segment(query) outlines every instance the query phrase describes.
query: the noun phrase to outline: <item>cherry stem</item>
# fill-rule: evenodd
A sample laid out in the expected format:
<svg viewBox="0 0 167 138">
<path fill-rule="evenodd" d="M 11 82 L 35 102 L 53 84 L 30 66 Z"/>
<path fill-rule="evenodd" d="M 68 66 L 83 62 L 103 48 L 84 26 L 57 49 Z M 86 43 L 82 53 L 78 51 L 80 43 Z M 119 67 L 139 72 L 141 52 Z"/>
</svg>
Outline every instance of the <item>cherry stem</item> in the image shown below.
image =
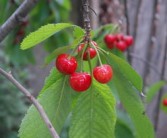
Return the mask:
<svg viewBox="0 0 167 138">
<path fill-rule="evenodd" d="M 96 46 L 93 46 L 95 45 L 91 43 L 91 47 L 92 45 L 95 50 L 97 54 L 99 62 L 101 66 L 103 65 L 98 51 Z"/>
<path fill-rule="evenodd" d="M 79 46 L 79 44 L 84 40 L 80 40 L 77 44 L 77 45 L 72 51 L 70 55 L 73 55 L 77 50 Z"/>
<path fill-rule="evenodd" d="M 84 53 L 85 53 L 87 48 L 89 44 L 88 42 L 87 44 L 85 44 L 82 50 L 81 59 L 81 72 L 83 69 L 83 61 Z M 86 45 L 86 46 L 85 47 L 85 45 Z"/>
<path fill-rule="evenodd" d="M 90 51 L 88 54 L 88 62 L 90 70 L 91 76 L 93 79 L 93 75 L 91 62 L 90 55 Z"/>
<path fill-rule="evenodd" d="M 108 55 L 109 55 L 109 52 L 108 52 L 103 49 L 99 47 L 97 47 L 97 49 Z"/>
</svg>

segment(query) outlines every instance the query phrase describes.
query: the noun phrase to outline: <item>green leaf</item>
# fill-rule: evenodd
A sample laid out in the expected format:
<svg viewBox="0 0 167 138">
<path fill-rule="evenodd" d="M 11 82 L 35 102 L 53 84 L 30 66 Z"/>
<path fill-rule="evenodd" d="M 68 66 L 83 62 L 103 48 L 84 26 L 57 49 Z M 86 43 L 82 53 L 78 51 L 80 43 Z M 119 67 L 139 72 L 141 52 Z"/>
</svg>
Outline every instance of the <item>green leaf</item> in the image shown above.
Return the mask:
<svg viewBox="0 0 167 138">
<path fill-rule="evenodd" d="M 153 138 L 155 137 L 154 134 L 153 126 L 147 116 L 146 116 L 144 107 L 140 98 L 140 97 L 136 91 L 137 91 L 133 85 L 128 80 L 128 79 L 123 76 L 122 75 L 119 70 L 120 69 L 114 67 L 114 73 L 113 82 L 115 85 L 117 89 L 118 94 L 123 105 L 123 106 L 130 116 L 134 125 L 136 132 L 136 138 Z"/>
<path fill-rule="evenodd" d="M 98 43 L 103 41 L 105 35 L 108 34 L 113 34 L 117 32 L 118 32 L 119 28 L 118 29 L 118 25 L 112 24 L 109 24 L 105 25 L 95 30 L 93 30 L 91 31 L 92 37 L 97 41 L 95 42 L 99 42 Z"/>
<path fill-rule="evenodd" d="M 74 37 L 78 38 L 79 37 L 84 37 L 85 33 L 85 31 L 81 28 L 77 26 L 73 28 L 75 29 L 74 30 L 73 33 Z"/>
<path fill-rule="evenodd" d="M 44 92 L 46 92 L 44 91 L 48 88 L 58 80 L 63 77 L 64 77 L 61 73 L 60 74 L 58 70 L 55 69 L 57 68 L 53 68 L 50 72 L 49 76 L 47 77 L 46 77 L 44 85 L 40 93 L 40 95 Z"/>
<path fill-rule="evenodd" d="M 113 96 L 110 92 L 110 88 L 106 85 L 102 85 L 96 82 L 94 82 L 89 90 L 83 93 L 79 98 L 75 108 L 74 108 L 72 116 L 72 125 L 69 132 L 70 138 L 115 138 L 114 134 L 115 130 L 114 131 L 116 120 L 115 101 L 114 97 Z"/>
<path fill-rule="evenodd" d="M 117 119 L 115 130 L 115 132 L 116 138 L 134 138 L 133 132 L 131 131 L 127 124 L 126 124 L 122 121 L 123 120 Z"/>
<path fill-rule="evenodd" d="M 147 102 L 151 102 L 155 96 L 163 86 L 167 84 L 167 82 L 165 81 L 160 81 L 156 83 L 151 86 L 150 87 L 146 93 L 146 100 Z"/>
<path fill-rule="evenodd" d="M 48 86 L 40 96 L 38 99 L 48 116 L 57 132 L 60 134 L 61 131 L 66 119 L 69 114 L 71 110 L 71 90 L 67 83 L 66 82 L 66 77 L 59 78 L 53 85 L 51 80 L 51 86 L 48 85 Z M 21 125 L 19 132 L 19 137 L 22 138 L 51 138 L 51 136 L 48 130 L 48 129 L 44 123 L 35 107 L 32 105 L 29 109 L 27 114 L 24 118 Z"/>
<path fill-rule="evenodd" d="M 81 36 L 80 38 L 78 38 L 75 40 L 73 42 L 70 46 L 61 47 L 56 49 L 49 55 L 45 58 L 45 65 L 47 65 L 60 54 L 63 53 L 68 50 L 73 49 L 82 41 L 82 40 Z"/>
<path fill-rule="evenodd" d="M 45 40 L 54 34 L 64 29 L 71 27 L 75 27 L 77 26 L 67 23 L 59 23 L 57 24 L 50 24 L 43 26 L 37 30 L 38 31 L 33 32 L 26 37 L 21 44 L 21 49 L 24 50 L 32 47 L 36 45 Z M 78 26 L 77 28 L 79 28 Z"/>
<path fill-rule="evenodd" d="M 135 88 L 141 92 L 142 92 L 143 82 L 141 76 L 139 75 L 138 74 L 126 61 L 118 57 L 111 53 L 110 53 L 108 61 L 111 65 L 112 66 L 116 69 L 114 70 L 119 70 L 119 73 L 126 78 L 126 81 L 129 81 Z"/>
</svg>

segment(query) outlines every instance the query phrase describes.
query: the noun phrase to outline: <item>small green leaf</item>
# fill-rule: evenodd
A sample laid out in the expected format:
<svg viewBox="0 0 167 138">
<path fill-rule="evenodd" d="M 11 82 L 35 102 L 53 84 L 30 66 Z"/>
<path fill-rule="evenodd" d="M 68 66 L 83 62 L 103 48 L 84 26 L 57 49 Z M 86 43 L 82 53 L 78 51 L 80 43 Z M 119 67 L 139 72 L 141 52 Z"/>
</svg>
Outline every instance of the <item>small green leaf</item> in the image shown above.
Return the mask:
<svg viewBox="0 0 167 138">
<path fill-rule="evenodd" d="M 85 31 L 81 28 L 77 26 L 75 27 L 74 28 L 73 34 L 75 38 L 84 37 L 85 33 Z"/>
<path fill-rule="evenodd" d="M 146 93 L 146 100 L 148 103 L 152 101 L 155 96 L 163 86 L 167 84 L 167 82 L 165 81 L 160 81 L 156 83 L 151 86 L 150 87 Z"/>
<path fill-rule="evenodd" d="M 59 23 L 57 24 L 50 24 L 43 26 L 37 30 L 38 31 L 33 32 L 26 37 L 21 44 L 21 49 L 24 50 L 32 47 L 36 45 L 45 40 L 54 34 L 64 29 L 71 27 L 75 27 L 77 26 L 67 23 Z M 79 28 L 78 26 L 77 28 Z"/>
<path fill-rule="evenodd" d="M 50 71 L 50 73 L 48 77 L 46 77 L 44 85 L 40 93 L 40 96 L 44 91 L 45 93 L 45 90 L 55 83 L 57 83 L 55 82 L 64 76 L 60 73 L 59 72 L 59 71 L 54 68 Z"/>
<path fill-rule="evenodd" d="M 98 41 L 96 42 L 102 42 L 104 38 L 105 35 L 108 34 L 114 33 L 118 32 L 118 26 L 114 24 L 109 24 L 105 25 L 101 27 L 96 30 L 92 30 L 91 33 L 92 35 L 93 33 L 92 37 L 96 40 Z"/>
<path fill-rule="evenodd" d="M 45 58 L 45 65 L 47 65 L 60 54 L 63 53 L 68 50 L 73 49 L 82 41 L 82 37 L 80 38 L 78 38 L 75 40 L 73 42 L 70 46 L 61 47 L 56 49 L 49 55 Z"/>
<path fill-rule="evenodd" d="M 110 88 L 106 85 L 102 85 L 96 82 L 94 82 L 89 90 L 83 93 L 79 98 L 75 108 L 74 109 L 72 115 L 72 125 L 69 132 L 70 138 L 114 138 L 115 126 L 116 120 L 115 101 L 115 100 L 113 96 L 110 92 Z"/>
<path fill-rule="evenodd" d="M 118 57 L 111 53 L 110 53 L 108 61 L 111 65 L 112 66 L 116 69 L 114 70 L 119 70 L 119 73 L 126 78 L 126 81 L 129 81 L 135 88 L 141 92 L 142 92 L 143 82 L 141 76 L 139 75 L 138 74 L 126 61 Z"/>
<path fill-rule="evenodd" d="M 43 107 L 48 116 L 57 132 L 60 134 L 66 119 L 70 112 L 72 108 L 71 101 L 71 91 L 72 91 L 69 86 L 67 82 L 66 84 L 66 77 L 56 78 L 56 75 L 55 78 L 51 78 L 50 77 L 46 80 L 48 82 L 46 87 L 43 90 L 43 92 L 38 99 L 40 103 Z M 51 136 L 48 129 L 44 123 L 35 107 L 32 105 L 29 109 L 27 114 L 24 118 L 21 124 L 21 126 L 19 132 L 19 137 L 22 138 L 51 138 Z M 53 80 L 55 80 L 55 83 L 53 83 Z M 51 79 L 51 82 L 49 79 L 50 78 Z"/>
</svg>

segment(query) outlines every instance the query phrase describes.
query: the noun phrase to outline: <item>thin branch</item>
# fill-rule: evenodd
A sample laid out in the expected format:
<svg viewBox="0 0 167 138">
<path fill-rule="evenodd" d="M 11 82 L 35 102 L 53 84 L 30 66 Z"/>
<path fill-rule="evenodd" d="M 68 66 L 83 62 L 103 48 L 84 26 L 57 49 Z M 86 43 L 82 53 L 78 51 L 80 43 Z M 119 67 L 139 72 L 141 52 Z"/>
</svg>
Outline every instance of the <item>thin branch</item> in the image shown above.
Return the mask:
<svg viewBox="0 0 167 138">
<path fill-rule="evenodd" d="M 20 22 L 22 22 L 27 15 L 35 6 L 38 2 L 40 0 L 25 0 L 19 7 L 8 19 L 0 28 L 0 42 L 2 42 L 5 38 L 19 23 Z"/>
<path fill-rule="evenodd" d="M 43 120 L 51 134 L 53 138 L 59 138 L 58 134 L 57 133 L 49 119 L 43 108 L 39 102 L 37 102 L 39 101 L 35 99 L 33 95 L 31 95 L 31 93 L 26 89 L 12 76 L 11 72 L 8 73 L 1 68 L 0 69 L 0 74 L 2 75 L 11 82 L 25 95 L 32 103 L 36 108 L 38 111 Z"/>
<path fill-rule="evenodd" d="M 90 38 L 91 25 L 90 20 L 90 14 L 89 16 L 90 12 L 89 8 L 90 6 L 89 5 L 89 1 L 87 0 L 82 0 L 83 10 L 84 27 L 86 32 L 85 39 L 89 44 Z"/>
</svg>

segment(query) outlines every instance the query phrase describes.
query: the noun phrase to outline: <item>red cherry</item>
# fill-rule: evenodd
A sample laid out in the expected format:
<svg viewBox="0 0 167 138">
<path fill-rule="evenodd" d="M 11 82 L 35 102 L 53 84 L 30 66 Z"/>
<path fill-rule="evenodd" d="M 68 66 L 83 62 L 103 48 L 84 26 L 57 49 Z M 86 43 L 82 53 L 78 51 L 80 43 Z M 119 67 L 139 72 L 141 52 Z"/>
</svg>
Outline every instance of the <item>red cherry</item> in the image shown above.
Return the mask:
<svg viewBox="0 0 167 138">
<path fill-rule="evenodd" d="M 115 40 L 116 42 L 116 36 L 114 35 L 109 34 L 104 37 L 104 42 L 108 45 L 106 46 L 113 44 L 114 42 Z"/>
<path fill-rule="evenodd" d="M 77 67 L 77 62 L 75 58 L 67 54 L 60 54 L 57 58 L 55 64 L 55 65 L 60 72 L 64 74 L 70 74 L 74 73 Z"/>
<path fill-rule="evenodd" d="M 167 106 L 167 98 L 163 100 L 163 105 L 166 106 Z"/>
<path fill-rule="evenodd" d="M 78 92 L 82 92 L 87 90 L 90 86 L 92 81 L 90 74 L 86 73 L 80 73 L 76 72 L 72 74 L 69 79 L 70 84 L 71 88 Z"/>
<path fill-rule="evenodd" d="M 99 82 L 103 84 L 108 83 L 111 79 L 113 75 L 113 72 L 111 66 L 107 65 L 103 65 L 101 66 L 95 67 L 93 71 L 94 78 Z"/>
<path fill-rule="evenodd" d="M 92 59 L 97 55 L 96 50 L 92 47 L 88 46 L 88 47 L 84 53 L 83 58 L 83 60 L 88 60 L 89 59 L 89 55 L 87 54 L 90 54 L 90 59 Z M 84 50 L 83 49 L 86 45 L 84 43 L 80 44 L 80 46 L 78 48 L 78 54 L 80 51 Z M 91 43 L 92 45 L 97 46 L 97 43 L 93 41 Z M 82 53 L 83 52 L 81 52 L 81 53 Z"/>
<path fill-rule="evenodd" d="M 118 34 L 116 35 L 117 41 L 120 41 L 124 39 L 124 35 L 122 34 Z"/>
<path fill-rule="evenodd" d="M 113 49 L 115 45 L 115 42 L 111 44 L 107 44 L 107 46 L 109 49 Z"/>
<path fill-rule="evenodd" d="M 127 46 L 128 47 L 132 45 L 134 41 L 132 36 L 124 36 L 124 41 L 126 42 Z"/>
<path fill-rule="evenodd" d="M 127 46 L 125 42 L 124 41 L 120 41 L 116 43 L 116 48 L 123 52 L 126 50 Z"/>
</svg>

